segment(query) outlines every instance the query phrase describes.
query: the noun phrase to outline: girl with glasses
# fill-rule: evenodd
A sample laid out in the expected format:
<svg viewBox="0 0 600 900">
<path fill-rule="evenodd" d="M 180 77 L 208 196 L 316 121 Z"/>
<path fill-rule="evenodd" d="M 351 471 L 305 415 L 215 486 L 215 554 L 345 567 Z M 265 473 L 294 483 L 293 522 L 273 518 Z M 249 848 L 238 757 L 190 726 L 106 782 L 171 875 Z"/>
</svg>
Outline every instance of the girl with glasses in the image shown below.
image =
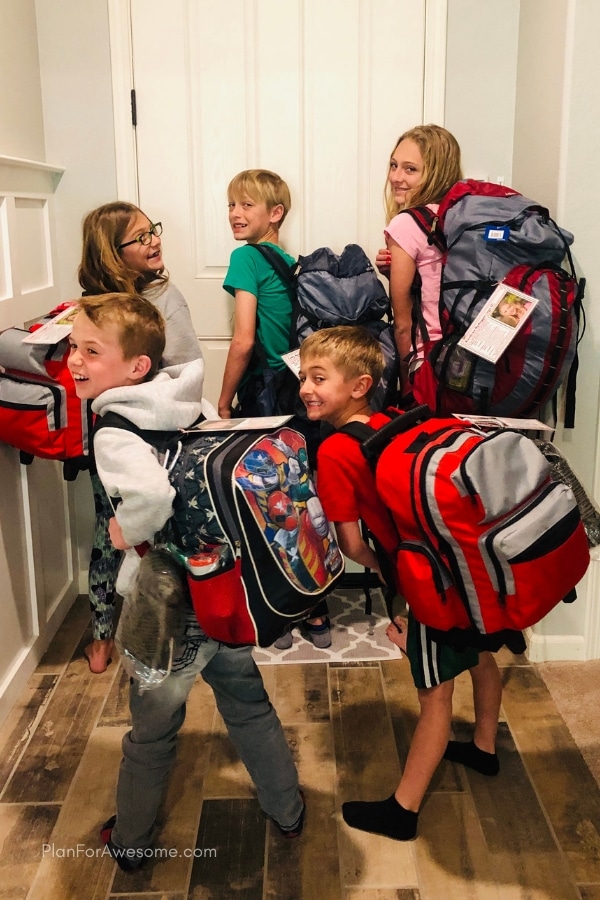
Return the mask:
<svg viewBox="0 0 600 900">
<path fill-rule="evenodd" d="M 195 334 L 188 306 L 181 292 L 171 283 L 163 261 L 161 241 L 162 224 L 153 222 L 135 205 L 119 201 L 103 205 L 89 213 L 84 219 L 82 257 L 78 275 L 84 296 L 118 292 L 139 294 L 152 302 L 161 311 L 166 323 L 166 344 L 161 367 L 185 363 L 203 356 Z M 107 669 L 113 650 L 115 589 L 116 577 L 121 560 L 121 552 L 114 549 L 108 535 L 108 522 L 114 513 L 97 474 L 91 471 L 96 516 L 94 538 L 89 568 L 89 597 L 92 614 L 93 641 L 84 650 L 92 673 L 101 673 Z"/>
</svg>

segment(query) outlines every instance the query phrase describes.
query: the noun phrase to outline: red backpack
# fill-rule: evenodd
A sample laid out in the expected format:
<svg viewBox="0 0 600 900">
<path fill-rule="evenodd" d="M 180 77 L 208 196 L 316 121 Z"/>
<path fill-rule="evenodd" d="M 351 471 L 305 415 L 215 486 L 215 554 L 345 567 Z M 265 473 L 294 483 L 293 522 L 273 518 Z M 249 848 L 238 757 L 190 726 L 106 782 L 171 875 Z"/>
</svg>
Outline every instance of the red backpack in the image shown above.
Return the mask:
<svg viewBox="0 0 600 900">
<path fill-rule="evenodd" d="M 416 404 L 426 404 L 439 415 L 479 413 L 502 416 L 537 416 L 542 405 L 553 396 L 570 371 L 565 426 L 574 427 L 576 351 L 585 280 L 576 278 L 569 247 L 574 237 L 551 220 L 548 210 L 509 187 L 467 179 L 454 185 L 441 201 L 437 215 L 424 206 L 406 210 L 443 255 L 439 310 L 443 338 L 431 344 L 424 333 L 426 360 L 413 375 L 412 391 Z M 537 299 L 531 314 L 495 364 L 465 349 L 458 343 L 500 283 Z M 423 332 L 417 300 L 415 318 Z M 569 269 L 561 268 L 566 256 Z"/>
<path fill-rule="evenodd" d="M 549 465 L 532 440 L 513 430 L 501 430 L 486 434 L 454 418 L 433 418 L 424 406 L 404 414 L 397 414 L 379 430 L 351 422 L 341 430 L 361 440 L 362 452 L 374 467 L 378 494 L 391 513 L 400 535 L 397 569 L 401 589 L 417 621 L 441 632 L 454 643 L 497 650 L 511 633 L 536 624 L 562 599 L 574 599 L 574 588 L 586 572 L 590 559 L 587 538 L 573 493 L 564 483 L 551 481 Z"/>
<path fill-rule="evenodd" d="M 34 457 L 64 461 L 64 475 L 67 480 L 73 480 L 80 469 L 88 468 L 92 417 L 89 401 L 80 400 L 76 395 L 73 379 L 67 367 L 69 344 L 66 338 L 54 344 L 22 343 L 25 336 L 49 321 L 69 305 L 62 304 L 29 329 L 9 328 L 0 334 L 0 380 L 0 440 L 20 450 L 21 463 L 30 463 Z"/>
</svg>

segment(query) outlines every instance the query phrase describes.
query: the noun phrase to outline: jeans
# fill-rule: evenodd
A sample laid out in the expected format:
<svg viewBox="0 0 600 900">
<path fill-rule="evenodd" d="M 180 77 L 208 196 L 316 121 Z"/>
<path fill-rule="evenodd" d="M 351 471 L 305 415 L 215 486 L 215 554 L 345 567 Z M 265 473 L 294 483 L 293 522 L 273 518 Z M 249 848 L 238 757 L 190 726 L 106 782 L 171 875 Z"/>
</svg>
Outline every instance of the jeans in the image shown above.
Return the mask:
<svg viewBox="0 0 600 900">
<path fill-rule="evenodd" d="M 117 821 L 112 833 L 112 841 L 117 847 L 141 849 L 151 846 L 157 812 L 175 759 L 177 735 L 185 719 L 187 699 L 198 672 L 213 690 L 218 709 L 223 718 L 232 742 L 255 784 L 260 805 L 264 812 L 285 828 L 295 824 L 302 813 L 303 803 L 299 793 L 297 771 L 278 717 L 270 702 L 249 647 L 228 647 L 202 635 L 193 662 L 173 671 L 157 689 L 139 693 L 138 683 L 132 680 L 130 694 L 132 729 L 124 736 L 122 744 L 123 753 L 117 789 Z"/>
</svg>

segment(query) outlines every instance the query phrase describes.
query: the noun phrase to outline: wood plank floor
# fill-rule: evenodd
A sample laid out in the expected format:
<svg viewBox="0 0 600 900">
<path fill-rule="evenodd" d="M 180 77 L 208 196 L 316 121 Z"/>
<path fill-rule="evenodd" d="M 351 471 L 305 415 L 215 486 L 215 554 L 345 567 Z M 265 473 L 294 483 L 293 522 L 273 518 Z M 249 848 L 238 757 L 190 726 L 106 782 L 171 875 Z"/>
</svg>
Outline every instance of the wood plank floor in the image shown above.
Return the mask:
<svg viewBox="0 0 600 900">
<path fill-rule="evenodd" d="M 89 637 L 87 602 L 80 597 L 0 733 L 0 899 L 21 900 L 262 900 L 571 900 L 600 900 L 600 792 L 541 678 L 526 659 L 500 653 L 505 690 L 499 738 L 500 776 L 490 780 L 443 761 L 438 769 L 421 814 L 417 841 L 405 844 L 347 829 L 339 813 L 344 799 L 379 799 L 390 795 L 398 780 L 419 710 L 406 659 L 364 664 L 265 666 L 262 674 L 294 752 L 308 804 L 305 832 L 298 841 L 283 841 L 260 812 L 248 775 L 233 752 L 210 691 L 200 679 L 193 689 L 180 739 L 177 763 L 164 804 L 159 844 L 166 854 L 133 874 L 123 874 L 103 852 L 98 833 L 100 825 L 113 811 L 121 738 L 128 727 L 127 680 L 116 662 L 101 676 L 91 675 L 81 652 Z M 456 680 L 454 735 L 468 739 L 472 717 L 469 676 Z"/>
</svg>

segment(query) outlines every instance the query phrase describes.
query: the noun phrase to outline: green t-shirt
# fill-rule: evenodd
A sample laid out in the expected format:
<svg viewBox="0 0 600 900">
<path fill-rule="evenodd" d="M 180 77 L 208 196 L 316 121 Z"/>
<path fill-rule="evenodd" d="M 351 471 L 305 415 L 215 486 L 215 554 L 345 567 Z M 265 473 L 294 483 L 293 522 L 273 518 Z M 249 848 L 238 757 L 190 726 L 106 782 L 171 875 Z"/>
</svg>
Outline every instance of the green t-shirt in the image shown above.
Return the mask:
<svg viewBox="0 0 600 900">
<path fill-rule="evenodd" d="M 254 295 L 257 300 L 257 337 L 265 351 L 268 367 L 279 371 L 286 367 L 280 356 L 289 351 L 292 305 L 292 298 L 290 289 L 286 287 L 269 262 L 251 246 L 245 244 L 235 249 L 231 254 L 229 267 L 223 285 L 224 289 L 235 297 L 235 290 L 244 290 Z M 293 257 L 274 244 L 265 242 L 267 246 L 274 248 L 282 257 L 289 266 L 295 262 Z"/>
</svg>

